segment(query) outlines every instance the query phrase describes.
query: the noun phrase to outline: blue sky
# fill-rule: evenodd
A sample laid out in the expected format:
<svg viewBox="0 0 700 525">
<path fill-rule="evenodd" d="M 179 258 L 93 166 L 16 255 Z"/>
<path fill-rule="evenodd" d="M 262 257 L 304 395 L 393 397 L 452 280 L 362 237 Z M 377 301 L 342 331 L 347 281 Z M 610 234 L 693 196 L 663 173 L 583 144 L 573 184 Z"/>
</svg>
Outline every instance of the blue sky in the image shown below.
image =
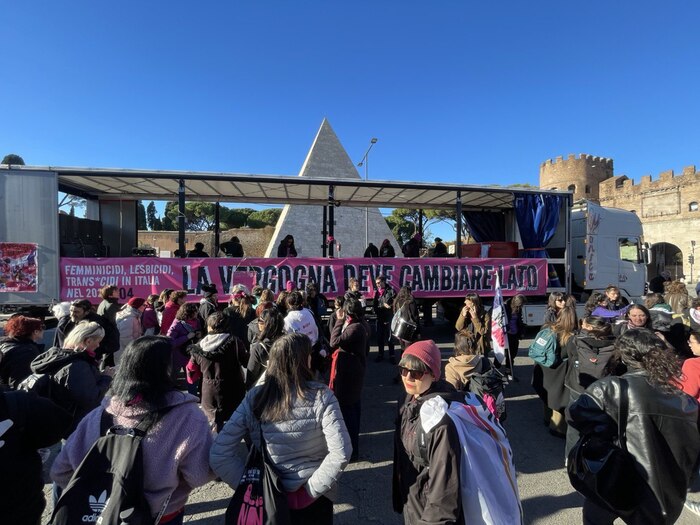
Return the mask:
<svg viewBox="0 0 700 525">
<path fill-rule="evenodd" d="M 474 2 L 456 1 L 248 2 L 122 1 L 118 2 L 5 0 L 2 4 L 3 34 L 0 56 L 4 77 L 0 85 L 3 119 L 0 129 L 0 154 L 22 154 L 27 164 L 297 174 L 323 117 L 327 117 L 352 159 L 360 160 L 372 136 L 379 139 L 371 153 L 370 178 L 486 184 L 537 183 L 539 163 L 551 157 L 583 152 L 615 159 L 615 172 L 635 178 L 700 162 L 700 108 L 697 101 L 700 67 L 697 38 L 700 4 L 694 2 L 606 1 Z"/>
</svg>

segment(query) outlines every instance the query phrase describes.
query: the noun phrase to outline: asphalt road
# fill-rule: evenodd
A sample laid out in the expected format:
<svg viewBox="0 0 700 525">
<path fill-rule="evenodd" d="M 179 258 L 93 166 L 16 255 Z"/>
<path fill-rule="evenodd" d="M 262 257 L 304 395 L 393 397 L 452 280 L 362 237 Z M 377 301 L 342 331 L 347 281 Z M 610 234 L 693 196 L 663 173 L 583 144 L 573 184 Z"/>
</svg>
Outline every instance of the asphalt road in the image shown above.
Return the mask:
<svg viewBox="0 0 700 525">
<path fill-rule="evenodd" d="M 508 418 L 505 425 L 513 449 L 524 516 L 527 524 L 556 525 L 581 523 L 581 511 L 582 499 L 571 487 L 564 469 L 563 440 L 551 436 L 542 422 L 542 405 L 530 386 L 532 361 L 525 356 L 529 340 L 521 343 L 521 351 L 515 362 L 515 377 L 520 381 L 511 383 L 507 389 Z M 393 512 L 391 505 L 391 474 L 394 420 L 397 400 L 402 393 L 402 388 L 393 382 L 397 368 L 385 362 L 373 363 L 377 348 L 373 347 L 369 359 L 363 398 L 362 429 L 360 440 L 360 461 L 348 466 L 341 479 L 340 497 L 335 506 L 335 524 L 340 525 L 373 524 L 396 525 L 403 523 L 401 516 Z M 185 522 L 198 525 L 223 524 L 223 515 L 233 490 L 223 483 L 212 482 L 192 492 L 187 506 Z M 436 326 L 424 330 L 424 336 L 435 339 L 441 348 L 444 361 L 453 353 L 450 341 L 453 331 L 450 326 L 437 322 Z M 700 519 L 685 509 L 677 524 L 682 525 L 699 524 Z M 50 484 L 45 491 L 50 502 Z M 48 521 L 48 512 L 45 512 L 43 523 Z"/>
</svg>

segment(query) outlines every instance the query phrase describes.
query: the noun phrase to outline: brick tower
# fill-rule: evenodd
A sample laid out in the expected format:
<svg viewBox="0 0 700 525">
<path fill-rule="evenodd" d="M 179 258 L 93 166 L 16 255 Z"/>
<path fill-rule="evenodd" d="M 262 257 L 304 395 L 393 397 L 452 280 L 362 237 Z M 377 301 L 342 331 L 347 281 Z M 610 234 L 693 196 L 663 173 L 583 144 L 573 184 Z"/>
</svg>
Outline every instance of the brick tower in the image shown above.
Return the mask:
<svg viewBox="0 0 700 525">
<path fill-rule="evenodd" d="M 577 157 L 571 153 L 566 160 L 560 156 L 553 160 L 549 159 L 540 165 L 540 189 L 547 189 L 570 190 L 574 191 L 574 200 L 587 199 L 599 202 L 599 183 L 613 176 L 613 159 L 581 154 Z"/>
</svg>

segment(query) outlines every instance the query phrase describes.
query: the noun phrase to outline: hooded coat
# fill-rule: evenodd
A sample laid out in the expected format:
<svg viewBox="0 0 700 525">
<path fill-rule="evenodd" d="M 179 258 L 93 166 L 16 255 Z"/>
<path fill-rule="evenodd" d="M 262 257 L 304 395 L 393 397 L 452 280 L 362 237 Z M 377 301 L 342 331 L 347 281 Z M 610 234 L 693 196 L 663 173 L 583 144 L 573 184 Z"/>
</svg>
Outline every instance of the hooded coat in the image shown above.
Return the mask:
<svg viewBox="0 0 700 525">
<path fill-rule="evenodd" d="M 18 384 L 20 383 L 31 374 L 31 363 L 41 352 L 42 347 L 35 343 L 30 339 L 20 339 L 7 337 L 5 338 L 0 338 L 0 385 L 6 385 L 13 389 L 17 389 Z"/>
<path fill-rule="evenodd" d="M 210 422 L 216 425 L 217 430 L 220 430 L 240 403 L 245 395 L 246 391 L 242 368 L 248 363 L 248 355 L 244 345 L 237 337 L 225 334 L 208 334 L 197 344 L 189 346 L 190 360 L 188 370 L 195 368 L 202 373 L 201 404 Z"/>
<path fill-rule="evenodd" d="M 164 406 L 171 409 L 151 427 L 142 442 L 144 495 L 155 517 L 169 497 L 164 515 L 170 514 L 183 508 L 192 489 L 205 484 L 213 478 L 208 465 L 208 456 L 212 441 L 212 435 L 205 416 L 197 405 L 197 399 L 189 394 L 173 391 L 166 394 Z M 149 408 L 139 404 L 125 405 L 119 398 L 111 397 L 103 400 L 101 407 L 90 412 L 80 424 L 77 431 L 72 434 L 57 457 L 51 469 L 51 477 L 60 487 L 64 488 L 88 451 L 100 435 L 100 422 L 103 410 L 112 415 L 115 424 L 133 428 L 150 412 Z"/>
<path fill-rule="evenodd" d="M 53 347 L 36 358 L 31 364 L 32 372 L 39 374 L 47 374 L 53 377 L 54 381 L 64 388 L 66 393 L 65 403 L 61 407 L 73 414 L 73 422 L 69 432 L 75 429 L 84 416 L 100 404 L 111 382 L 111 377 L 100 373 L 95 359 L 87 352 L 62 349 Z"/>
<path fill-rule="evenodd" d="M 450 357 L 445 367 L 445 380 L 453 386 L 457 391 L 467 391 L 471 377 L 476 374 L 483 374 L 491 368 L 488 358 L 480 355 L 462 355 L 458 356 Z"/>
<path fill-rule="evenodd" d="M 565 382 L 567 388 L 577 394 L 581 393 L 590 385 L 597 380 L 610 374 L 608 363 L 613 355 L 615 338 L 613 337 L 597 338 L 585 330 L 582 330 L 569 340 L 569 344 L 565 345 L 568 358 L 568 367 Z"/>
</svg>

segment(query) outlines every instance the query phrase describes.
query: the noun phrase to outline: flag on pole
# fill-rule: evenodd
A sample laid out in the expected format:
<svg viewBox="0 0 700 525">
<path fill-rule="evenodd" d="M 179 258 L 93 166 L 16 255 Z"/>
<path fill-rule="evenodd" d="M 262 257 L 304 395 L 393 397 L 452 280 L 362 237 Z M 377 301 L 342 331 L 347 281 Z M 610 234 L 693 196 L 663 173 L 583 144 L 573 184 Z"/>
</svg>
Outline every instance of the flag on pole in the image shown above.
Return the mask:
<svg viewBox="0 0 700 525">
<path fill-rule="evenodd" d="M 493 303 L 493 307 L 491 311 L 491 328 L 492 346 L 496 360 L 503 365 L 506 354 L 509 348 L 507 333 L 508 320 L 503 301 L 499 274 L 496 272 L 496 279 L 495 294 Z"/>
</svg>

